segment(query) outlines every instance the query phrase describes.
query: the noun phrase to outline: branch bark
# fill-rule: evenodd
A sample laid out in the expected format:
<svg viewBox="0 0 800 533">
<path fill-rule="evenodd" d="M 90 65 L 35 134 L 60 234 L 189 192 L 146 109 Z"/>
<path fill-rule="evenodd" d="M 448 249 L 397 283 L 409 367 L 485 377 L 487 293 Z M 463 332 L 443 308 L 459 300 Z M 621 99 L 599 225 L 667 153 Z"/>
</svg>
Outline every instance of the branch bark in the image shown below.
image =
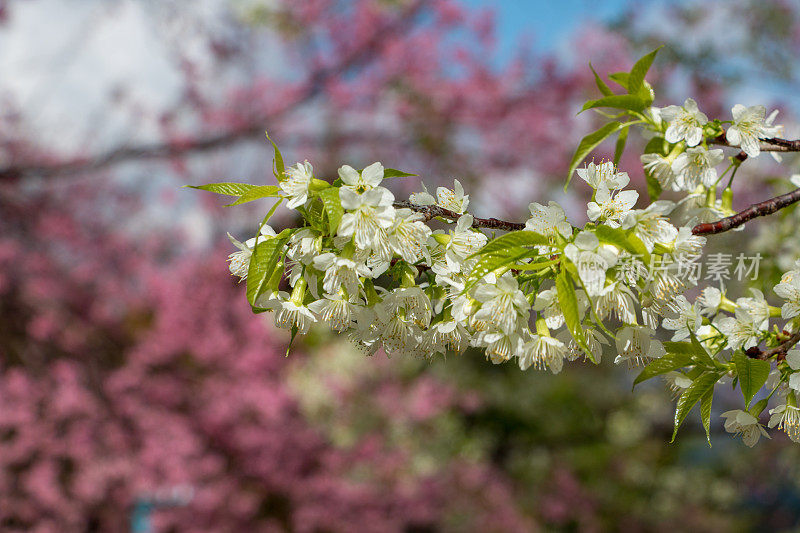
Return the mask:
<svg viewBox="0 0 800 533">
<path fill-rule="evenodd" d="M 398 201 L 393 204 L 398 208 L 407 208 L 423 214 L 426 221 L 439 217 L 445 218 L 455 222 L 463 215 L 461 214 L 435 205 L 425 206 L 414 204 L 408 201 Z M 496 218 L 483 218 L 473 217 L 472 227 L 505 231 L 518 231 L 525 229 L 525 224 L 500 220 Z"/>
<path fill-rule="evenodd" d="M 779 359 L 783 356 L 785 356 L 788 350 L 800 342 L 800 331 L 797 332 L 788 339 L 776 347 L 766 350 L 762 350 L 757 347 L 752 347 L 745 352 L 748 357 L 761 360 L 767 360 L 777 355 Z"/>
<path fill-rule="evenodd" d="M 755 218 L 772 214 L 783 208 L 800 201 L 800 187 L 792 192 L 752 205 L 743 211 L 715 222 L 699 224 L 692 229 L 693 235 L 704 235 L 721 233 L 742 225 L 748 221 Z"/>
<path fill-rule="evenodd" d="M 800 140 L 789 140 L 781 138 L 767 138 L 765 139 L 761 139 L 762 142 L 767 144 L 767 146 L 761 145 L 759 150 L 766 152 L 796 152 L 800 151 Z M 712 144 L 729 147 L 738 148 L 737 146 L 734 146 L 729 143 L 724 132 L 717 137 L 709 141 Z"/>
</svg>

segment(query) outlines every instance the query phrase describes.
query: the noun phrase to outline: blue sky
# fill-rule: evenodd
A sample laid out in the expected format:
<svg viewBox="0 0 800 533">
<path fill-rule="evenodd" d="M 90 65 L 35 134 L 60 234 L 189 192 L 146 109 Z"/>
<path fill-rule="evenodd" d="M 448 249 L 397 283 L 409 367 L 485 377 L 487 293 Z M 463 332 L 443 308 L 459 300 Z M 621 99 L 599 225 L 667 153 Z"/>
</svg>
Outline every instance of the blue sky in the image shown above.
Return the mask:
<svg viewBox="0 0 800 533">
<path fill-rule="evenodd" d="M 539 52 L 551 51 L 576 28 L 585 20 L 596 20 L 609 21 L 624 12 L 626 8 L 637 0 L 460 0 L 467 6 L 481 8 L 490 8 L 495 11 L 498 28 L 499 47 L 500 57 L 507 57 L 522 36 L 531 36 Z M 652 4 L 660 0 L 640 0 L 637 4 Z"/>
</svg>

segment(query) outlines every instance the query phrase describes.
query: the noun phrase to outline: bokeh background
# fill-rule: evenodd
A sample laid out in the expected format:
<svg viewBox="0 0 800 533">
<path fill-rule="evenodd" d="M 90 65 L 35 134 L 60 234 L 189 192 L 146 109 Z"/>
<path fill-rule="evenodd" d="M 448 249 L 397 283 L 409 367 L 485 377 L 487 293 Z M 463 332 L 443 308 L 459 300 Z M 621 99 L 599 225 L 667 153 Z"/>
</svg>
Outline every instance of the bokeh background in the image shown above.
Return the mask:
<svg viewBox="0 0 800 533">
<path fill-rule="evenodd" d="M 223 208 L 221 198 L 180 187 L 216 181 L 273 182 L 267 129 L 291 162 L 309 159 L 320 176 L 332 176 L 343 162 L 360 168 L 374 161 L 419 174 L 429 187 L 464 182 L 474 213 L 525 220 L 528 202 L 556 199 L 578 223 L 585 218 L 585 193 L 577 183 L 565 194 L 562 187 L 571 152 L 596 119 L 576 111 L 595 93 L 589 60 L 600 74 L 629 69 L 635 58 L 664 43 L 650 77 L 662 107 L 694 96 L 709 116 L 727 117 L 733 102 L 779 107 L 788 138 L 798 138 L 800 7 L 794 0 L 625 1 L 351 0 L 0 0 L 0 530 L 50 532 L 433 531 L 722 531 L 789 530 L 800 525 L 800 452 L 780 434 L 751 450 L 724 435 L 718 414 L 735 404 L 735 395 L 718 395 L 712 418 L 713 449 L 694 420 L 672 445 L 670 393 L 658 382 L 630 391 L 633 374 L 614 367 L 608 357 L 599 367 L 572 363 L 558 376 L 491 364 L 476 352 L 431 361 L 359 355 L 345 339 L 315 330 L 284 356 L 288 338 L 262 315 L 251 315 L 241 286 L 227 273 L 228 231 L 241 239 L 252 235 L 268 204 Z M 766 161 L 737 185 L 737 206 L 786 186 Z M 795 259 L 797 219 L 790 211 L 755 242 L 767 248 L 780 244 L 779 263 Z M 633 149 L 620 164 L 644 192 L 641 167 Z M 419 178 L 391 183 L 398 197 L 419 189 Z M 295 222 L 285 210 L 274 219 L 280 228 Z M 151 510 L 154 499 L 174 500 L 174 505 Z M 732 251 L 746 248 L 741 238 L 728 241 Z M 799 171 L 789 158 L 782 173 Z"/>
</svg>

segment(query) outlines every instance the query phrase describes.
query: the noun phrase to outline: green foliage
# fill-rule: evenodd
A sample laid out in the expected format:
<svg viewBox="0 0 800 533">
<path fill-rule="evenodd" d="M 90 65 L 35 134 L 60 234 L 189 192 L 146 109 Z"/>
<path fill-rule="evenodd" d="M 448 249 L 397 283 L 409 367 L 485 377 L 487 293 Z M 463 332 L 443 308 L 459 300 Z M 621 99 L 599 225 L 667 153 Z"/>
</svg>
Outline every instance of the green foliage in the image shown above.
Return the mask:
<svg viewBox="0 0 800 533">
<path fill-rule="evenodd" d="M 694 332 L 690 331 L 690 336 L 691 344 L 694 348 L 693 360 L 699 365 L 708 368 L 724 369 L 725 367 L 711 356 L 697 338 Z"/>
<path fill-rule="evenodd" d="M 389 168 L 385 168 L 384 171 L 384 176 L 383 174 L 384 179 L 402 177 L 408 177 L 417 176 L 417 174 L 408 173 L 400 170 Z"/>
<path fill-rule="evenodd" d="M 629 127 L 627 126 L 620 130 L 615 147 L 614 159 L 613 161 L 614 165 L 618 165 L 625 147 L 627 140 L 629 132 Z"/>
<path fill-rule="evenodd" d="M 650 260 L 650 254 L 642 241 L 631 231 L 621 229 L 602 224 L 595 228 L 595 234 L 601 242 L 612 244 L 640 258 L 645 264 L 649 264 Z"/>
<path fill-rule="evenodd" d="M 597 130 L 585 136 L 580 142 L 571 160 L 569 167 L 566 183 L 564 189 L 566 190 L 571 180 L 573 174 L 578 167 L 589 154 L 593 150 L 603 141 L 623 127 L 625 126 L 618 122 L 611 122 L 602 126 Z"/>
<path fill-rule="evenodd" d="M 695 378 L 692 383 L 681 395 L 677 403 L 674 421 L 674 427 L 672 436 L 670 442 L 674 442 L 676 436 L 679 428 L 692 408 L 703 398 L 707 395 L 712 395 L 714 386 L 722 375 L 721 371 L 705 371 Z M 710 397 L 707 408 L 710 413 Z"/>
<path fill-rule="evenodd" d="M 556 287 L 560 306 L 568 329 L 573 338 L 583 350 L 593 363 L 598 364 L 587 344 L 583 332 L 574 285 L 572 280 L 566 269 L 562 269 L 556 279 Z"/>
<path fill-rule="evenodd" d="M 285 245 L 296 229 L 288 229 L 273 237 L 260 237 L 253 250 L 252 257 L 249 265 L 246 292 L 248 301 L 252 307 L 257 308 L 256 301 L 260 295 L 264 293 L 273 274 L 283 254 Z"/>
<path fill-rule="evenodd" d="M 605 96 L 610 96 L 614 94 L 613 92 L 597 73 L 590 62 L 589 65 L 592 72 L 594 76 L 596 84 L 601 93 Z"/>
<path fill-rule="evenodd" d="M 660 182 L 649 172 L 645 172 L 648 196 L 651 202 L 657 201 L 663 191 Z M 666 141 L 661 137 L 654 137 L 649 140 L 644 149 L 644 154 L 654 153 L 666 155 L 665 144 Z"/>
<path fill-rule="evenodd" d="M 649 104 L 644 97 L 637 94 L 625 94 L 623 95 L 617 95 L 605 96 L 599 99 L 587 101 L 582 108 L 580 112 L 599 107 L 606 107 L 636 112 L 640 112 L 646 108 Z"/>
<path fill-rule="evenodd" d="M 523 259 L 537 255 L 537 252 L 520 246 L 516 246 L 494 251 L 489 254 L 481 254 L 479 259 L 474 266 L 468 279 L 465 290 L 471 288 L 482 278 L 487 274 L 498 269 L 503 269 L 507 270 L 513 268 L 517 263 Z"/>
<path fill-rule="evenodd" d="M 711 409 L 713 398 L 713 385 L 703 396 L 701 399 L 700 412 L 701 422 L 705 431 L 708 445 L 711 446 L 710 429 L 710 421 Z"/>
<path fill-rule="evenodd" d="M 765 383 L 768 377 L 770 370 L 770 362 L 748 358 L 741 349 L 733 352 L 732 360 L 735 366 L 738 377 L 739 383 L 747 409 L 749 409 L 752 399 Z"/>
<path fill-rule="evenodd" d="M 283 158 L 281 153 L 278 147 L 274 141 L 270 138 L 268 133 L 266 131 L 265 135 L 272 145 L 274 150 L 274 161 L 273 172 L 277 180 L 280 182 L 285 172 L 285 167 Z"/>
<path fill-rule="evenodd" d="M 338 187 L 330 187 L 319 191 L 319 195 L 324 205 L 327 214 L 330 234 L 334 235 L 338 227 L 344 212 L 341 203 Z"/>
<path fill-rule="evenodd" d="M 627 91 L 628 89 L 628 84 L 629 72 L 618 72 L 614 73 L 608 75 L 609 79 L 610 79 L 622 87 Z"/>
<path fill-rule="evenodd" d="M 520 263 L 524 259 L 539 256 L 538 251 L 526 247 L 538 245 L 552 245 L 549 238 L 532 231 L 523 230 L 507 233 L 489 242 L 481 249 L 470 257 L 478 259 L 472 270 L 466 287 L 470 288 L 479 280 L 488 273 L 498 269 L 519 268 L 523 270 L 539 270 L 555 263 L 547 260 L 548 265 L 532 263 Z"/>
<path fill-rule="evenodd" d="M 656 359 L 646 366 L 634 380 L 633 386 L 657 376 L 665 374 L 669 372 L 678 370 L 691 364 L 691 355 L 680 350 L 676 351 L 670 349 L 667 344 L 685 344 L 683 343 L 664 343 L 667 353 L 660 358 Z"/>
<path fill-rule="evenodd" d="M 510 248 L 527 246 L 542 245 L 551 245 L 551 241 L 546 237 L 536 232 L 525 230 L 520 231 L 510 232 L 490 241 L 478 252 L 470 257 L 475 257 L 479 255 L 487 255 L 501 252 Z"/>
<path fill-rule="evenodd" d="M 616 82 L 626 90 L 628 94 L 615 94 L 589 64 L 595 78 L 595 82 L 603 97 L 586 102 L 580 112 L 601 107 L 606 107 L 630 112 L 634 117 L 642 117 L 641 112 L 652 104 L 654 97 L 652 89 L 644 79 L 659 49 L 656 49 L 638 60 L 634 65 L 629 73 L 616 73 L 609 75 L 610 79 Z M 590 152 L 611 135 L 619 131 L 619 135 L 615 149 L 614 162 L 617 164 L 623 152 L 627 139 L 629 123 L 624 124 L 614 121 L 603 125 L 597 130 L 585 136 L 581 141 L 571 160 L 566 181 L 565 190 L 569 184 L 573 173 Z"/>
<path fill-rule="evenodd" d="M 198 186 L 188 185 L 186 187 L 212 192 L 218 194 L 230 196 L 240 196 L 245 194 L 258 186 L 244 183 L 222 182 L 220 183 L 215 183 Z"/>
<path fill-rule="evenodd" d="M 637 61 L 631 70 L 627 80 L 627 89 L 630 95 L 639 95 L 646 102 L 645 106 L 649 106 L 653 100 L 653 94 L 646 81 L 645 77 L 656 55 L 661 47 L 659 47 L 644 56 Z"/>
<path fill-rule="evenodd" d="M 277 186 L 265 185 L 267 186 L 255 186 L 240 196 L 237 200 L 230 204 L 225 205 L 227 206 L 233 206 L 259 199 L 267 197 L 278 197 L 280 194 L 282 189 Z"/>
</svg>

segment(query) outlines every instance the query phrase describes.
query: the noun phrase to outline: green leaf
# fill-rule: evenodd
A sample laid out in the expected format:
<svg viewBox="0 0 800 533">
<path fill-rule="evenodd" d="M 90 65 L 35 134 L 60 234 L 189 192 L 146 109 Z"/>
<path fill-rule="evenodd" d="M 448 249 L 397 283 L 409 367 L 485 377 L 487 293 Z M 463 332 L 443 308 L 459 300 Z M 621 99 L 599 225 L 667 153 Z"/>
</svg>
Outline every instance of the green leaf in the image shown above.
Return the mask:
<svg viewBox="0 0 800 533">
<path fill-rule="evenodd" d="M 663 190 L 660 183 L 658 181 L 650 172 L 646 172 L 645 175 L 646 179 L 648 196 L 651 202 L 658 200 Z M 665 148 L 665 140 L 661 137 L 654 137 L 649 140 L 644 149 L 644 154 L 655 153 L 662 155 L 667 155 Z"/>
<path fill-rule="evenodd" d="M 691 385 L 683 392 L 677 403 L 674 421 L 674 431 L 670 442 L 674 442 L 678 430 L 688 414 L 691 410 L 714 386 L 721 376 L 722 372 L 709 371 L 711 372 L 705 372 L 695 379 Z"/>
<path fill-rule="evenodd" d="M 257 299 L 267 288 L 268 282 L 272 275 L 283 252 L 283 248 L 289 237 L 277 237 L 267 238 L 257 242 L 252 254 L 248 271 L 246 295 L 249 303 L 254 307 Z"/>
<path fill-rule="evenodd" d="M 763 398 L 765 399 L 760 400 L 751 406 L 748 410 L 749 413 L 755 417 L 758 418 L 762 411 L 767 407 L 768 403 L 768 398 Z"/>
<path fill-rule="evenodd" d="M 591 109 L 599 107 L 607 107 L 637 112 L 644 110 L 647 106 L 647 102 L 640 95 L 632 94 L 626 94 L 624 95 L 616 95 L 606 96 L 602 98 L 586 102 L 579 113 Z"/>
<path fill-rule="evenodd" d="M 400 170 L 389 168 L 385 168 L 384 171 L 384 176 L 383 174 L 384 179 L 392 178 L 403 177 L 417 176 L 417 174 L 408 173 Z"/>
<path fill-rule="evenodd" d="M 701 399 L 700 414 L 702 424 L 705 430 L 709 447 L 711 447 L 710 428 L 710 420 L 711 408 L 713 397 L 713 385 L 703 396 Z"/>
<path fill-rule="evenodd" d="M 270 138 L 268 133 L 265 131 L 265 135 L 272 145 L 274 149 L 274 165 L 273 172 L 277 180 L 281 181 L 285 171 L 284 161 L 281 153 L 278 147 L 274 141 Z"/>
<path fill-rule="evenodd" d="M 653 361 L 645 367 L 635 379 L 633 383 L 633 387 L 643 382 L 652 378 L 687 366 L 691 364 L 691 358 L 688 354 L 680 352 L 671 352 L 667 347 L 665 342 L 665 348 L 667 349 L 667 353 L 661 357 Z M 684 344 L 682 343 L 671 343 L 674 344 Z"/>
<path fill-rule="evenodd" d="M 254 187 L 243 194 L 234 202 L 225 206 L 233 206 L 259 199 L 267 197 L 278 197 L 282 190 L 279 186 L 258 186 Z"/>
<path fill-rule="evenodd" d="M 663 137 L 657 136 L 650 139 L 647 143 L 644 148 L 643 153 L 655 153 L 666 156 L 669 150 L 669 146 Z"/>
<path fill-rule="evenodd" d="M 667 352 L 675 354 L 679 354 L 686 357 L 690 359 L 695 355 L 696 349 L 690 342 L 679 342 L 667 341 L 662 343 L 664 347 Z"/>
<path fill-rule="evenodd" d="M 661 185 L 655 177 L 651 173 L 646 173 L 646 180 L 648 197 L 651 203 L 657 201 L 663 191 Z"/>
<path fill-rule="evenodd" d="M 561 258 L 557 258 L 557 259 L 540 262 L 526 263 L 517 263 L 512 267 L 516 270 L 524 271 L 537 270 L 542 270 L 550 267 L 557 264 L 561 261 Z"/>
<path fill-rule="evenodd" d="M 556 287 L 560 306 L 567 326 L 572 336 L 578 344 L 593 363 L 598 364 L 591 351 L 586 344 L 581 323 L 578 307 L 577 297 L 575 291 L 574 285 L 566 269 L 562 269 L 556 279 Z"/>
<path fill-rule="evenodd" d="M 320 191 L 319 195 L 325 207 L 328 217 L 330 235 L 335 235 L 344 212 L 341 203 L 338 187 L 330 187 Z"/>
<path fill-rule="evenodd" d="M 659 47 L 639 59 L 634 65 L 631 70 L 627 80 L 627 89 L 630 94 L 640 95 L 650 101 L 646 105 L 652 104 L 652 97 L 650 94 L 650 90 L 645 84 L 645 77 L 657 53 L 661 47 Z"/>
<path fill-rule="evenodd" d="M 286 349 L 285 356 L 286 357 L 290 356 L 289 355 L 295 339 L 299 330 L 297 326 L 293 326 L 291 329 L 291 337 Z"/>
<path fill-rule="evenodd" d="M 620 130 L 617 141 L 615 147 L 615 152 L 613 161 L 615 166 L 618 165 L 624 150 L 628 136 L 629 131 L 629 127 L 627 126 Z"/>
<path fill-rule="evenodd" d="M 604 125 L 597 130 L 585 136 L 580 142 L 574 154 L 570 163 L 566 183 L 564 189 L 566 190 L 572 178 L 573 174 L 577 168 L 593 149 L 597 147 L 600 143 L 612 134 L 624 126 L 618 122 L 611 122 Z"/>
<path fill-rule="evenodd" d="M 628 84 L 629 72 L 619 72 L 613 73 L 608 75 L 609 79 L 615 82 L 627 90 L 628 88 Z"/>
<path fill-rule="evenodd" d="M 269 221 L 275 212 L 278 206 L 282 203 L 283 199 L 279 199 L 270 209 L 267 214 L 262 221 L 261 226 L 259 229 L 259 233 L 262 227 Z"/>
<path fill-rule="evenodd" d="M 502 250 L 499 250 L 489 254 L 482 255 L 472 268 L 465 290 L 468 290 L 484 276 L 489 273 L 499 268 L 511 267 L 521 260 L 536 254 L 536 252 L 526 248 L 520 247 L 513 247 Z"/>
<path fill-rule="evenodd" d="M 710 368 L 718 367 L 718 363 L 714 359 L 707 351 L 704 346 L 700 343 L 693 331 L 689 330 L 692 345 L 695 349 L 694 361 L 698 364 Z"/>
<path fill-rule="evenodd" d="M 752 399 L 765 383 L 768 377 L 770 370 L 770 366 L 769 362 L 750 358 L 741 350 L 736 350 L 733 354 L 732 358 L 738 375 L 740 387 L 742 392 L 747 409 L 749 409 Z"/>
<path fill-rule="evenodd" d="M 601 93 L 605 96 L 610 96 L 614 94 L 613 92 L 602 79 L 595 70 L 590 61 L 589 65 L 592 72 L 593 72 L 596 84 Z"/>
<path fill-rule="evenodd" d="M 633 255 L 636 256 L 646 264 L 649 265 L 650 261 L 650 254 L 642 241 L 631 232 L 619 228 L 615 228 L 600 223 L 595 229 L 595 233 L 599 240 L 605 243 L 609 243 L 629 252 Z"/>
<path fill-rule="evenodd" d="M 215 183 L 198 186 L 188 185 L 187 187 L 211 192 L 224 195 L 233 196 L 240 196 L 257 187 L 258 186 L 244 183 L 223 182 L 219 183 Z"/>
<path fill-rule="evenodd" d="M 490 241 L 480 250 L 471 256 L 485 255 L 507 250 L 514 247 L 540 245 L 551 245 L 548 238 L 536 232 L 524 230 L 507 233 Z"/>
<path fill-rule="evenodd" d="M 320 233 L 324 233 L 326 229 L 324 222 L 325 207 L 321 199 L 314 198 L 306 207 L 304 210 L 298 208 L 298 212 L 304 215 L 305 219 L 311 227 L 311 228 Z"/>
</svg>

